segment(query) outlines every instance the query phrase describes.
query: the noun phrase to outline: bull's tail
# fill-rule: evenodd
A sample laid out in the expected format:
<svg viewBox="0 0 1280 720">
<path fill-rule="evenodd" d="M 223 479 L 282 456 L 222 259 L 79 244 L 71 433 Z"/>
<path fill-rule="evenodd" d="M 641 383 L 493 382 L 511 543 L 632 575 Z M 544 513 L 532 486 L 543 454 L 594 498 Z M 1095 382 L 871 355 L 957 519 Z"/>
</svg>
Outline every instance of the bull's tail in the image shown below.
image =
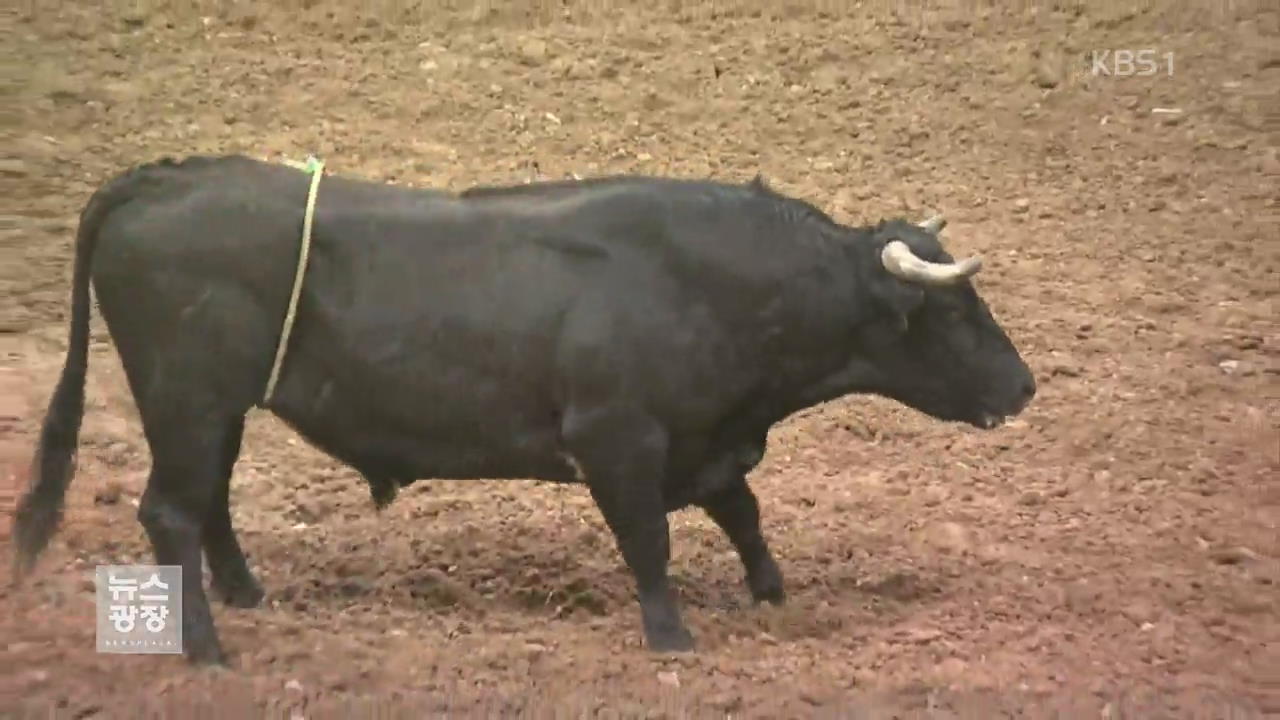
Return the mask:
<svg viewBox="0 0 1280 720">
<path fill-rule="evenodd" d="M 62 512 L 65 496 L 74 473 L 75 454 L 84 408 L 84 391 L 87 367 L 91 304 L 90 295 L 90 279 L 93 256 L 99 228 L 107 215 L 127 198 L 129 183 L 122 178 L 111 183 L 92 196 L 81 215 L 75 244 L 68 348 L 61 376 L 49 403 L 31 468 L 28 492 L 16 508 L 14 524 L 14 579 L 18 580 L 29 571 L 56 531 Z"/>
</svg>

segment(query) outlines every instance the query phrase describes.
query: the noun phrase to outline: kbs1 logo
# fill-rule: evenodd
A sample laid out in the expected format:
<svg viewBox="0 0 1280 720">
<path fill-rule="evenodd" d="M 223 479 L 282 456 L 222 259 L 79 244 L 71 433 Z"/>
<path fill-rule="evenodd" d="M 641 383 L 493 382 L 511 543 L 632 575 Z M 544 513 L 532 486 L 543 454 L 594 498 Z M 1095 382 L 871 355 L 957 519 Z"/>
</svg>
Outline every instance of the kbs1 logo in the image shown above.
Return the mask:
<svg viewBox="0 0 1280 720">
<path fill-rule="evenodd" d="M 1174 52 L 1159 53 L 1156 49 L 1112 49 L 1093 50 L 1088 58 L 1091 75 L 1095 77 L 1150 77 L 1162 74 L 1169 76 L 1174 75 Z"/>
</svg>

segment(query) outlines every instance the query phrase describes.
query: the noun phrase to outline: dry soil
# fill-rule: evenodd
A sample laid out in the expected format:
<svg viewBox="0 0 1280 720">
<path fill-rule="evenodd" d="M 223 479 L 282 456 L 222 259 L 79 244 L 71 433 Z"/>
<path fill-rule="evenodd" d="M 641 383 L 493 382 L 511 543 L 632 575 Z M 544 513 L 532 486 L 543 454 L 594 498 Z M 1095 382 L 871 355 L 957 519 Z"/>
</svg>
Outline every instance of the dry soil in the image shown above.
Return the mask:
<svg viewBox="0 0 1280 720">
<path fill-rule="evenodd" d="M 222 671 L 192 669 L 176 656 L 95 653 L 92 566 L 151 557 L 135 513 L 150 458 L 111 343 L 95 315 L 86 421 L 65 525 L 29 583 L 16 589 L 0 569 L 0 716 L 140 717 L 139 707 L 218 710 L 220 716 L 367 714 L 375 699 L 407 716 L 545 714 L 683 717 L 907 716 L 954 717 L 985 702 L 974 716 L 1169 717 L 1252 717 L 1280 710 L 1280 426 L 1280 324 L 1277 320 L 1280 22 L 1274 3 L 825 3 L 503 3 L 474 7 L 442 2 L 88 2 L 23 2 L 2 18 L 11 63 L 6 93 L 0 312 L 0 476 L 18 493 L 65 346 L 72 234 L 89 193 L 112 174 L 164 155 L 236 152 L 271 158 L 321 155 L 331 171 L 435 188 L 630 171 L 746 181 L 756 174 L 852 223 L 944 211 L 950 248 L 988 260 L 977 284 L 1036 372 L 1041 394 L 1019 420 L 992 433 L 938 422 L 884 400 L 851 397 L 806 411 L 778 426 L 752 482 L 791 596 L 784 609 L 752 607 L 732 548 L 704 515 L 673 515 L 673 569 L 700 652 L 674 659 L 643 650 L 630 577 L 585 490 L 523 482 L 417 483 L 377 515 L 358 475 L 309 447 L 270 416 L 253 414 L 233 483 L 233 520 L 270 596 L 259 610 L 214 609 L 233 667 Z M 1091 50 L 1156 49 L 1155 76 L 1093 75 Z M 7 509 L 0 542 L 11 544 Z"/>
</svg>

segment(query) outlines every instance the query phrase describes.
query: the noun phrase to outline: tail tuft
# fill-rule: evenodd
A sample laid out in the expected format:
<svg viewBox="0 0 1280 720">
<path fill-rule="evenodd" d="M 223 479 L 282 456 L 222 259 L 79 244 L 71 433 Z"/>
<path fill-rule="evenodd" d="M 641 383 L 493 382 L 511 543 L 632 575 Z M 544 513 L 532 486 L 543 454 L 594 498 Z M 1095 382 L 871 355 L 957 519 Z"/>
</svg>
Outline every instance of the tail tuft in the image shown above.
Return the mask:
<svg viewBox="0 0 1280 720">
<path fill-rule="evenodd" d="M 76 446 L 83 406 L 83 372 L 78 374 L 65 371 L 50 403 L 50 409 L 41 432 L 30 475 L 31 480 L 28 493 L 17 506 L 14 517 L 15 579 L 20 579 L 32 569 L 39 555 L 47 546 L 60 523 L 67 489 L 74 474 L 76 462 Z"/>
</svg>

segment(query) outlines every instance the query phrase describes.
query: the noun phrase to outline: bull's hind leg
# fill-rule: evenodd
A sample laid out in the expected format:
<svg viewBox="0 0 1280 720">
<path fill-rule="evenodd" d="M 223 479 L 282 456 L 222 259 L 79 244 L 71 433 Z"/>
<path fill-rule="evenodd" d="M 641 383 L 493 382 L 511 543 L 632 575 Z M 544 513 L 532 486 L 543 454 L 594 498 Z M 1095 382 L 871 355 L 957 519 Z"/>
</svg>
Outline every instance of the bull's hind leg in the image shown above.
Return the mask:
<svg viewBox="0 0 1280 720">
<path fill-rule="evenodd" d="M 208 244 L 204 235 L 188 240 L 183 234 L 187 224 L 189 212 L 158 212 L 156 223 L 122 223 L 123 229 L 141 231 L 128 237 L 107 231 L 100 239 L 100 252 L 114 246 L 122 250 L 101 254 L 96 261 L 94 283 L 102 314 L 115 344 L 141 419 L 152 460 L 151 474 L 137 514 L 152 544 L 156 563 L 182 567 L 182 625 L 184 652 L 194 663 L 222 663 L 224 658 L 202 582 L 203 550 L 208 550 L 216 586 L 235 589 L 235 599 L 246 602 L 255 594 L 248 570 L 232 530 L 227 503 L 229 477 L 238 449 L 244 416 L 260 396 L 279 320 L 265 321 L 257 298 L 232 280 L 235 256 Z M 187 210 L 201 213 L 199 202 Z"/>
<path fill-rule="evenodd" d="M 241 608 L 255 608 L 265 596 L 261 586 L 250 570 L 233 528 L 229 508 L 230 483 L 235 463 L 239 455 L 244 426 L 244 416 L 240 415 L 228 423 L 223 437 L 218 480 L 205 520 L 202 541 L 211 572 L 213 589 L 228 605 Z"/>
<path fill-rule="evenodd" d="M 154 463 L 137 515 L 151 542 L 157 564 L 182 566 L 182 628 L 185 654 L 192 662 L 200 664 L 223 664 L 225 660 L 213 621 L 210 606 L 202 585 L 202 543 L 211 517 L 219 517 L 217 510 L 224 483 L 229 432 L 234 425 L 226 414 L 215 411 L 216 403 L 199 403 L 189 390 L 186 398 L 175 393 L 167 403 L 147 403 L 142 410 L 144 428 Z M 226 536 L 215 531 L 214 536 L 222 540 L 220 560 L 227 557 Z"/>
<path fill-rule="evenodd" d="M 725 533 L 737 551 L 746 571 L 747 586 L 756 602 L 766 601 L 781 605 L 785 600 L 782 575 L 770 551 L 761 531 L 758 501 L 743 477 L 739 475 L 733 482 L 715 494 L 698 503 Z"/>
</svg>

